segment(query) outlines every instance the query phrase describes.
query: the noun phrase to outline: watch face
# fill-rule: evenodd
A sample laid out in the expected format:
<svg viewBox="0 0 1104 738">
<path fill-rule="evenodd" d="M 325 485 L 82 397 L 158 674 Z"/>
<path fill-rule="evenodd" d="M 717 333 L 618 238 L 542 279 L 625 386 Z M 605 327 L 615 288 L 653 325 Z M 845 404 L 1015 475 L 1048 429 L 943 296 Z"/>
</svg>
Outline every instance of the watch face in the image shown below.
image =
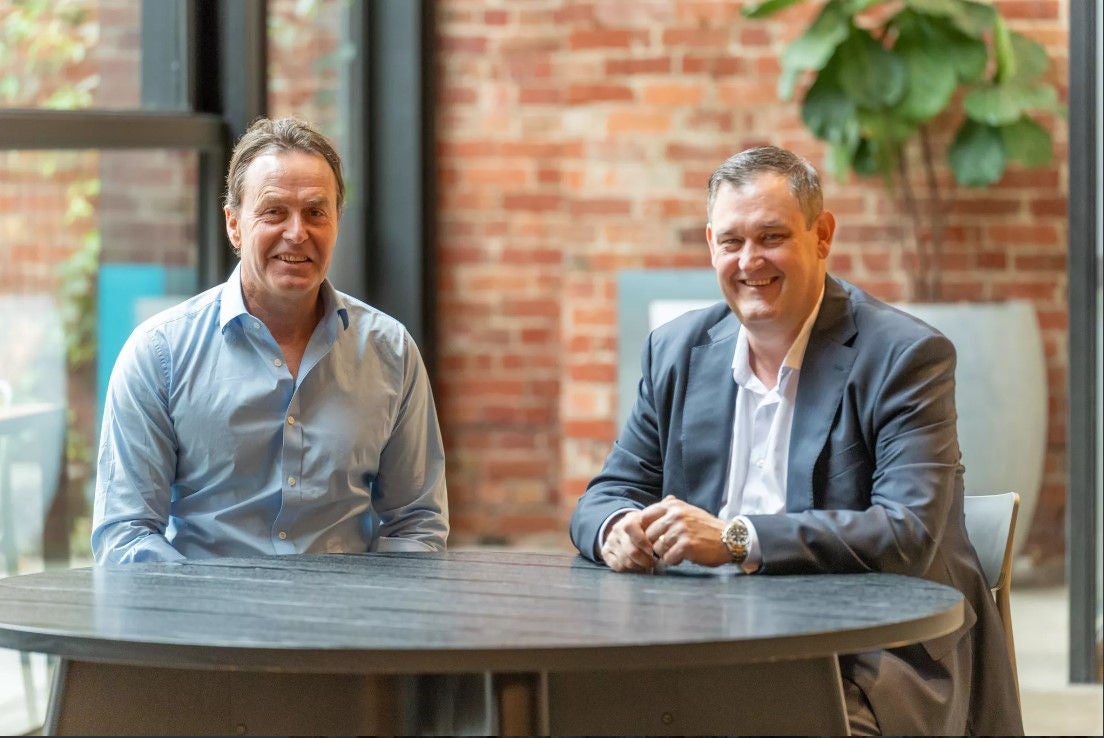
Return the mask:
<svg viewBox="0 0 1104 738">
<path fill-rule="evenodd" d="M 733 558 L 737 563 L 741 563 L 746 557 L 750 537 L 746 526 L 742 521 L 734 520 L 724 529 L 723 541 L 728 549 Z"/>
</svg>

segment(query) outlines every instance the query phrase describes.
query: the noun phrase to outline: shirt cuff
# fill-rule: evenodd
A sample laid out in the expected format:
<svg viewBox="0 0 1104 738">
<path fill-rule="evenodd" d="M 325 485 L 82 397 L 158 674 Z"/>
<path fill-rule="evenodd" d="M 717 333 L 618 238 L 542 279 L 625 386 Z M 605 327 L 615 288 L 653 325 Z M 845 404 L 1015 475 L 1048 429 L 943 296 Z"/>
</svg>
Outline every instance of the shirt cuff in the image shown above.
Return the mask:
<svg viewBox="0 0 1104 738">
<path fill-rule="evenodd" d="M 437 550 L 434 547 L 422 541 L 412 538 L 390 537 L 380 537 L 374 550 L 378 552 L 433 552 Z"/>
<path fill-rule="evenodd" d="M 626 507 L 617 510 L 610 514 L 600 526 L 594 546 L 594 556 L 597 561 L 605 561 L 601 554 L 601 548 L 606 536 L 608 527 L 623 515 L 636 510 L 636 508 Z"/>
<path fill-rule="evenodd" d="M 740 515 L 738 518 L 743 522 L 747 529 L 749 538 L 748 553 L 746 559 L 740 566 L 744 573 L 748 574 L 752 574 L 760 569 L 762 562 L 762 554 L 758 539 L 756 530 L 750 519 L 746 516 Z"/>
</svg>

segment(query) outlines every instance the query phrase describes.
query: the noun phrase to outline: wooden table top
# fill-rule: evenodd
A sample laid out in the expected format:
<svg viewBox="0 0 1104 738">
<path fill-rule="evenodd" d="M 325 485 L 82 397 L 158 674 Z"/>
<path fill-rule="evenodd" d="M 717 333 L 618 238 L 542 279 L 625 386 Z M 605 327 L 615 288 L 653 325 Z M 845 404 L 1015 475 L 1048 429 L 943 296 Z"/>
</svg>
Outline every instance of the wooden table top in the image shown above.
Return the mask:
<svg viewBox="0 0 1104 738">
<path fill-rule="evenodd" d="M 800 576 L 740 576 L 698 567 L 677 567 L 661 575 L 617 574 L 570 554 L 472 550 L 443 553 L 391 553 L 194 560 L 178 564 L 139 564 L 52 571 L 0 579 L 0 646 L 82 659 L 151 666 L 305 672 L 360 673 L 563 670 L 724 664 L 812 657 L 876 649 L 928 639 L 953 631 L 963 620 L 963 597 L 954 589 L 920 579 L 884 574 Z"/>
</svg>

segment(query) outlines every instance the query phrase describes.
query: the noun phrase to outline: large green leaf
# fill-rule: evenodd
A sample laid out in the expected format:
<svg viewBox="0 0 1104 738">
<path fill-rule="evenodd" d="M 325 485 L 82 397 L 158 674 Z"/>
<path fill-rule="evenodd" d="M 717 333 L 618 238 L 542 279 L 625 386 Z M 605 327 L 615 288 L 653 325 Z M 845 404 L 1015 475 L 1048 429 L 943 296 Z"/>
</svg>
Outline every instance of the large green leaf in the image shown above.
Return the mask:
<svg viewBox="0 0 1104 738">
<path fill-rule="evenodd" d="M 754 3 L 743 8 L 741 12 L 746 17 L 755 19 L 759 19 L 768 17 L 779 11 L 805 0 L 765 0 L 762 2 Z"/>
<path fill-rule="evenodd" d="M 901 37 L 893 50 L 902 60 L 906 70 L 906 87 L 904 95 L 895 109 L 901 115 L 917 122 L 929 120 L 941 112 L 947 105 L 957 85 L 957 73 L 952 63 L 933 51 L 931 47 L 911 38 Z"/>
<path fill-rule="evenodd" d="M 950 164 L 956 180 L 962 185 L 979 187 L 988 185 L 998 181 L 1003 174 L 1006 162 L 1006 156 L 1001 134 L 998 128 L 971 120 L 966 120 L 957 132 L 948 153 Z"/>
<path fill-rule="evenodd" d="M 890 146 L 902 145 L 914 136 L 918 128 L 918 124 L 897 114 L 891 109 L 878 109 L 874 110 L 861 108 L 856 112 L 862 136 L 876 141 L 880 141 Z"/>
<path fill-rule="evenodd" d="M 951 65 L 960 81 L 971 82 L 980 79 L 985 70 L 988 58 L 988 49 L 983 41 L 964 33 L 953 23 L 944 17 L 922 14 L 906 9 L 893 18 L 890 23 L 890 30 L 896 33 L 897 41 L 894 46 L 895 51 L 902 54 L 902 48 L 911 46 L 922 48 L 931 56 Z"/>
<path fill-rule="evenodd" d="M 812 24 L 803 35 L 787 46 L 782 55 L 782 64 L 784 68 L 804 70 L 819 70 L 823 68 L 841 43 L 847 38 L 851 27 L 851 19 L 842 6 L 840 0 L 829 0 Z"/>
<path fill-rule="evenodd" d="M 866 138 L 861 138 L 852 158 L 852 166 L 856 173 L 865 176 L 871 176 L 879 173 L 879 158 L 877 154 L 878 145 Z"/>
<path fill-rule="evenodd" d="M 896 54 L 886 49 L 867 32 L 853 28 L 847 39 L 839 45 L 832 63 L 839 63 L 838 79 L 840 87 L 861 107 L 876 108 L 894 105 L 903 97 L 906 84 L 906 71 L 904 63 Z"/>
<path fill-rule="evenodd" d="M 853 147 L 858 138 L 858 125 L 855 102 L 839 87 L 830 69 L 825 69 L 818 77 L 806 94 L 801 107 L 802 119 L 811 132 L 820 139 Z"/>
<path fill-rule="evenodd" d="M 1008 124 L 1018 119 L 1022 114 L 1021 98 L 1018 89 L 1009 85 L 994 85 L 973 90 L 966 97 L 964 101 L 964 108 L 968 117 L 978 122 L 994 126 L 998 126 Z"/>
<path fill-rule="evenodd" d="M 1044 74 L 1049 64 L 1047 53 L 1042 45 L 1027 37 L 1016 32 L 1009 32 L 1010 47 L 1015 59 L 1014 74 L 1007 79 L 1024 83 L 1034 80 Z"/>
<path fill-rule="evenodd" d="M 1058 101 L 1056 89 L 1044 84 L 1024 86 L 1016 83 L 1007 82 L 973 90 L 964 100 L 964 108 L 968 117 L 976 121 L 995 126 L 1007 125 L 1016 121 L 1026 112 L 1034 110 L 1060 111 L 1061 107 Z"/>
<path fill-rule="evenodd" d="M 992 28 L 997 13 L 991 5 L 967 0 L 906 0 L 906 6 L 913 11 L 930 16 L 937 16 L 946 18 L 963 33 L 975 38 Z"/>
<path fill-rule="evenodd" d="M 1052 143 L 1048 131 L 1029 117 L 1024 116 L 1011 124 L 1001 127 L 1000 131 L 1007 158 L 1029 167 L 1040 167 L 1049 164 L 1052 158 Z"/>
</svg>

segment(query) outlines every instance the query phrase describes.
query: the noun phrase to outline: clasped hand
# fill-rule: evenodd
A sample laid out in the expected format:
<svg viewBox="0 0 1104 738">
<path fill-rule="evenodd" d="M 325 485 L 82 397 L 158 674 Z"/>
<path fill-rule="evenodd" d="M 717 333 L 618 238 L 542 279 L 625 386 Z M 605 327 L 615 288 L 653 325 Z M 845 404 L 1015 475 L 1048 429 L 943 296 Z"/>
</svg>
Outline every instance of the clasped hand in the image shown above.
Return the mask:
<svg viewBox="0 0 1104 738">
<path fill-rule="evenodd" d="M 642 510 L 625 513 L 608 527 L 606 538 L 601 547 L 602 558 L 612 570 L 622 572 L 651 572 L 661 565 L 675 565 L 685 561 L 707 566 L 718 566 L 731 560 L 721 540 L 724 522 L 702 509 L 669 495 L 660 501 Z"/>
</svg>

